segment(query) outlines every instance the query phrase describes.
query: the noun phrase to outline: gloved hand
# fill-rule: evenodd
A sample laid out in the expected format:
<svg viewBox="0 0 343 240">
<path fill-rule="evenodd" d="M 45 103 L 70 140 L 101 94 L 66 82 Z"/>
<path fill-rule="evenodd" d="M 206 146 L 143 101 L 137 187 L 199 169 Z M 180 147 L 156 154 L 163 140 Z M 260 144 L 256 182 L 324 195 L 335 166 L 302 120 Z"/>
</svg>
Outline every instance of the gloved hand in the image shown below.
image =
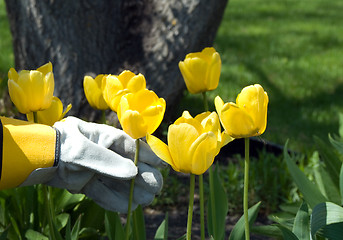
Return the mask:
<svg viewBox="0 0 343 240">
<path fill-rule="evenodd" d="M 132 207 L 136 208 L 138 204 L 145 205 L 151 203 L 155 195 L 159 193 L 162 187 L 163 178 L 161 174 L 155 167 L 164 165 L 162 161 L 151 151 L 149 146 L 144 142 L 140 140 L 139 161 L 137 167 L 133 163 L 135 152 L 135 140 L 121 130 L 102 124 L 88 123 L 74 117 L 68 117 L 65 120 L 55 123 L 54 128 L 58 129 L 59 134 L 60 152 L 56 151 L 56 159 L 58 159 L 57 167 L 35 169 L 21 186 L 30 185 L 38 183 L 44 183 L 53 187 L 64 188 L 73 193 L 83 193 L 107 210 L 123 212 L 127 213 L 130 183 L 132 178 L 136 178 L 135 181 L 134 193 Z"/>
</svg>

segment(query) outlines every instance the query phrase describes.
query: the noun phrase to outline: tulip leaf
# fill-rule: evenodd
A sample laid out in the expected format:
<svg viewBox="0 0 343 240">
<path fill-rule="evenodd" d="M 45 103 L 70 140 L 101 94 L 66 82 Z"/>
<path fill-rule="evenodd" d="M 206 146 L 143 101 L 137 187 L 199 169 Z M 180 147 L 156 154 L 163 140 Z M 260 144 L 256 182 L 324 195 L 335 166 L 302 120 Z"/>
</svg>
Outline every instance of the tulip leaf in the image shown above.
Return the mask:
<svg viewBox="0 0 343 240">
<path fill-rule="evenodd" d="M 342 164 L 340 172 L 339 184 L 340 188 L 341 202 L 342 206 L 343 204 L 343 164 Z"/>
<path fill-rule="evenodd" d="M 212 204 L 211 197 L 209 197 L 208 204 L 208 211 L 207 218 L 208 218 L 207 222 L 209 235 L 215 237 L 213 238 L 217 240 L 224 239 L 225 231 L 225 223 L 228 210 L 228 202 L 227 195 L 220 179 L 218 172 L 218 168 L 214 168 L 216 169 L 210 174 L 213 174 L 213 185 L 214 189 L 210 189 L 210 191 L 213 191 L 215 202 L 213 207 Z M 212 209 L 214 209 L 215 214 L 215 221 L 212 216 L 213 216 Z M 214 169 L 209 169 L 210 172 Z"/>
<path fill-rule="evenodd" d="M 296 235 L 299 240 L 310 240 L 310 228 L 309 224 L 310 220 L 310 216 L 308 212 L 308 207 L 306 203 L 304 202 L 303 202 L 299 209 L 297 213 L 294 221 L 293 228 L 292 232 Z"/>
<path fill-rule="evenodd" d="M 277 227 L 281 230 L 283 237 L 283 239 L 290 240 L 300 240 L 297 237 L 292 231 L 285 227 L 281 225 L 277 225 Z"/>
<path fill-rule="evenodd" d="M 81 224 L 81 216 L 83 215 L 80 215 L 76 221 L 72 229 L 71 228 L 71 221 L 69 216 L 66 228 L 65 240 L 77 240 L 79 237 L 80 228 Z"/>
<path fill-rule="evenodd" d="M 114 212 L 106 211 L 105 214 L 105 229 L 109 240 L 124 239 L 125 236 L 124 229 L 121 223 L 118 213 Z"/>
<path fill-rule="evenodd" d="M 146 238 L 145 223 L 143 209 L 141 205 L 138 205 L 138 206 L 135 211 L 132 212 L 133 228 L 133 239 L 140 240 L 145 240 Z"/>
<path fill-rule="evenodd" d="M 168 238 L 168 213 L 167 211 L 165 218 L 158 228 L 155 234 L 154 240 L 167 240 Z"/>
<path fill-rule="evenodd" d="M 230 234 L 229 240 L 244 240 L 245 236 L 245 226 L 244 215 L 242 215 L 238 222 L 235 225 L 233 229 Z M 250 228 L 256 219 L 260 206 L 261 202 L 259 202 L 255 204 L 255 205 L 248 209 L 248 216 Z"/>
<path fill-rule="evenodd" d="M 289 155 L 287 149 L 287 142 L 284 149 L 284 158 L 286 162 L 289 172 L 293 179 L 296 185 L 297 185 L 305 200 L 310 206 L 312 208 L 318 204 L 327 201 L 326 197 L 324 196 L 323 195 L 320 191 L 306 176 L 296 165 Z"/>
<path fill-rule="evenodd" d="M 339 141 L 335 139 L 329 134 L 329 139 L 331 143 L 341 156 L 342 154 L 343 156 L 343 142 Z M 342 162 L 342 158 L 338 158 L 341 160 Z"/>
<path fill-rule="evenodd" d="M 339 157 L 332 147 L 332 146 L 325 142 L 321 139 L 317 137 L 314 137 L 317 149 L 318 149 L 321 160 L 325 163 L 325 169 L 328 173 L 331 178 L 333 183 L 338 187 L 338 183 L 337 180 L 339 176 L 339 170 L 342 163 L 339 159 Z"/>
<path fill-rule="evenodd" d="M 253 232 L 260 235 L 272 237 L 277 239 L 281 239 L 283 235 L 280 229 L 274 224 L 272 225 L 266 225 L 256 226 L 252 226 L 251 231 L 252 232 Z"/>
<path fill-rule="evenodd" d="M 31 229 L 27 230 L 25 234 L 25 238 L 29 240 L 49 240 L 49 238 L 42 234 L 38 232 Z"/>
<path fill-rule="evenodd" d="M 331 202 L 324 202 L 315 206 L 313 209 L 311 217 L 311 234 L 313 238 L 317 232 L 323 228 L 324 228 L 324 234 L 330 234 L 334 235 L 339 234 L 338 236 L 342 236 L 343 234 L 343 227 L 342 229 L 343 221 L 343 208 L 340 206 Z"/>
</svg>

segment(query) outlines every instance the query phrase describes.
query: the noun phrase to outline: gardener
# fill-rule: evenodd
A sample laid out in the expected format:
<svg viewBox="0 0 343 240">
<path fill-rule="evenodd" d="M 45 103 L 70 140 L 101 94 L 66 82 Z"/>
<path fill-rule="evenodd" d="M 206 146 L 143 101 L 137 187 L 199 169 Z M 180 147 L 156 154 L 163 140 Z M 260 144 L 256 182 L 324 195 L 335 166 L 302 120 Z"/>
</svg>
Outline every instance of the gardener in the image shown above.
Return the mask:
<svg viewBox="0 0 343 240">
<path fill-rule="evenodd" d="M 135 141 L 121 130 L 105 125 L 85 122 L 75 117 L 69 117 L 62 121 L 55 123 L 53 128 L 46 125 L 37 124 L 8 118 L 0 117 L 0 154 L 0 189 L 32 185 L 41 183 L 55 187 L 64 188 L 73 193 L 82 193 L 93 199 L 97 203 L 104 208 L 112 211 L 127 212 L 129 193 L 130 179 L 135 178 L 135 185 L 133 203 L 133 209 L 139 204 L 148 205 L 162 188 L 162 177 L 159 171 L 154 167 L 162 166 L 162 161 L 155 156 L 147 144 L 141 142 L 140 147 L 138 169 L 132 161 L 135 153 Z"/>
</svg>

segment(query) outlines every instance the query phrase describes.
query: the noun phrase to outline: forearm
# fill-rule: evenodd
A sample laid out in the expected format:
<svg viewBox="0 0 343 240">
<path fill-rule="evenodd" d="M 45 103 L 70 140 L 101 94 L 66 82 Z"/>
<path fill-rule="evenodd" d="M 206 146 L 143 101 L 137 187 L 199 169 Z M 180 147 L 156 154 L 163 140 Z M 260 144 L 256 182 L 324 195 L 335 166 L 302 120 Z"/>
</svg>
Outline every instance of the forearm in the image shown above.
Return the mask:
<svg viewBox="0 0 343 240">
<path fill-rule="evenodd" d="M 38 124 L 2 117 L 0 117 L 0 138 L 2 151 L 1 154 L 1 162 L 0 189 L 16 187 L 26 180 L 32 171 L 38 168 L 45 168 L 54 166 L 56 157 L 57 152 L 56 150 L 57 134 L 55 130 L 49 126 Z"/>
</svg>

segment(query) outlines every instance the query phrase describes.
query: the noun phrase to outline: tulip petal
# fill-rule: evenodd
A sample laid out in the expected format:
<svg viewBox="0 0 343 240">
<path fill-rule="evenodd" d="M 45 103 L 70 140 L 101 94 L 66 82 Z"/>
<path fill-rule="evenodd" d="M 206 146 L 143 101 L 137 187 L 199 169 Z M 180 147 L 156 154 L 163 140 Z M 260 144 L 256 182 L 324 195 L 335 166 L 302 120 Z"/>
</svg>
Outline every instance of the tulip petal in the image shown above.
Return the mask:
<svg viewBox="0 0 343 240">
<path fill-rule="evenodd" d="M 146 137 L 147 142 L 151 148 L 152 150 L 157 156 L 170 165 L 175 169 L 178 169 L 176 168 L 170 153 L 169 150 L 168 146 L 162 141 L 156 137 L 152 135 L 148 134 Z"/>
<path fill-rule="evenodd" d="M 41 72 L 43 75 L 49 74 L 48 73 L 53 71 L 52 63 L 50 62 L 47 63 L 38 68 L 37 67 L 37 71 Z"/>
<path fill-rule="evenodd" d="M 14 68 L 10 68 L 10 69 L 8 73 L 8 79 L 10 79 L 16 82 L 18 81 L 18 80 L 19 75 L 18 74 Z"/>
<path fill-rule="evenodd" d="M 30 107 L 31 111 L 35 112 L 36 111 L 42 110 L 42 104 L 44 101 L 44 93 L 45 95 L 44 86 L 44 78 L 43 80 L 44 75 L 41 72 L 33 70 L 34 71 L 30 71 L 30 81 L 26 81 L 25 83 L 29 84 L 26 89 L 29 89 L 26 93 L 30 102 Z"/>
<path fill-rule="evenodd" d="M 28 106 L 28 102 L 25 94 L 21 87 L 14 81 L 15 80 L 10 79 L 8 81 L 8 88 L 10 97 L 12 101 L 20 113 L 21 113 L 25 114 L 30 112 L 30 110 Z"/>
<path fill-rule="evenodd" d="M 199 134 L 197 130 L 191 125 L 186 123 L 182 123 L 177 125 L 173 124 L 169 126 L 168 133 L 168 142 L 169 150 L 175 165 L 177 169 L 181 172 L 186 173 L 190 173 L 192 169 L 192 156 L 190 156 L 189 149 L 193 142 L 198 138 Z"/>
<path fill-rule="evenodd" d="M 258 130 L 259 134 L 263 133 L 266 127 L 268 98 L 267 94 L 263 89 L 261 85 L 257 84 L 253 85 L 252 85 L 245 87 L 237 97 L 236 101 L 237 105 L 241 108 L 245 108 L 253 120 L 255 125 Z"/>
<path fill-rule="evenodd" d="M 146 88 L 146 81 L 143 75 L 142 74 L 138 74 L 138 75 L 133 76 L 127 84 L 127 87 L 125 88 L 129 89 L 130 92 L 137 92 Z"/>
<path fill-rule="evenodd" d="M 147 126 L 145 123 L 143 118 L 138 111 L 126 110 L 123 114 L 119 120 L 124 131 L 133 138 L 136 139 L 142 138 L 148 134 L 147 130 Z"/>
<path fill-rule="evenodd" d="M 214 100 L 216 110 L 219 116 L 221 115 L 221 112 L 224 105 L 224 101 L 219 97 L 221 96 L 216 96 L 215 98 L 215 102 Z"/>
<path fill-rule="evenodd" d="M 236 104 L 232 103 L 226 103 L 223 107 L 221 114 L 220 119 L 224 128 L 228 134 L 235 138 L 243 138 L 247 137 L 256 136 L 258 132 L 258 130 L 255 125 L 253 120 L 246 110 L 238 107 Z"/>
<path fill-rule="evenodd" d="M 123 88 L 127 88 L 127 86 L 129 82 L 135 75 L 134 73 L 128 70 L 125 70 L 122 72 L 117 76 L 123 87 Z"/>
<path fill-rule="evenodd" d="M 199 136 L 190 147 L 189 151 L 192 158 L 192 165 L 191 169 L 193 174 L 200 175 L 204 173 L 212 164 L 217 153 L 217 139 L 214 133 L 212 132 L 206 132 Z"/>
</svg>

